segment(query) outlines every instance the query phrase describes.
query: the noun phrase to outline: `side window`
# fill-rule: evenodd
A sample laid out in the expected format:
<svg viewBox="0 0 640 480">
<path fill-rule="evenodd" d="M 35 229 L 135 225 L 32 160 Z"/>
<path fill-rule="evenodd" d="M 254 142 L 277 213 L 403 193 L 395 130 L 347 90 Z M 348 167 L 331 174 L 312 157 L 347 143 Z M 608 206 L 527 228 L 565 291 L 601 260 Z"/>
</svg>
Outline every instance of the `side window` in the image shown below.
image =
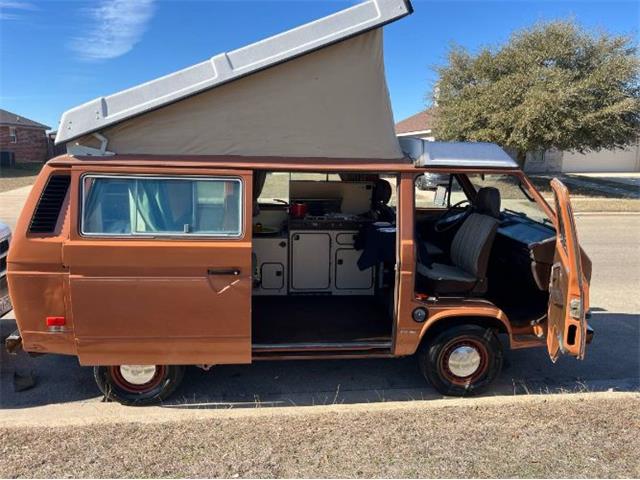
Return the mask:
<svg viewBox="0 0 640 480">
<path fill-rule="evenodd" d="M 203 178 L 120 177 L 114 176 L 88 175 L 83 177 L 82 233 L 89 235 L 146 235 L 239 237 L 242 233 L 242 184 L 239 179 Z"/>
<path fill-rule="evenodd" d="M 527 195 L 520 184 L 520 180 L 517 175 L 505 174 L 469 174 L 468 177 L 476 190 L 485 187 L 492 187 L 499 190 L 501 199 L 501 210 L 526 216 L 530 219 L 540 223 L 548 222 L 548 218 L 543 210 L 535 201 Z"/>
<path fill-rule="evenodd" d="M 455 176 L 446 174 L 426 173 L 417 177 L 415 183 L 415 208 L 440 209 L 445 209 L 452 205 L 467 199 L 466 195 Z"/>
</svg>

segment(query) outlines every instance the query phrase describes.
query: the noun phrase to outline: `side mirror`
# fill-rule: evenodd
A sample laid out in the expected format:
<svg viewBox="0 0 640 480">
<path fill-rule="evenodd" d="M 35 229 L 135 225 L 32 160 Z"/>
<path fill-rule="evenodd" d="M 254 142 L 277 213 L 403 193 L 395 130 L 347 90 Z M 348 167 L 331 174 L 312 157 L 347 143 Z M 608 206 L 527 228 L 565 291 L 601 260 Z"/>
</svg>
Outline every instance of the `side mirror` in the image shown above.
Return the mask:
<svg viewBox="0 0 640 480">
<path fill-rule="evenodd" d="M 447 198 L 448 190 L 447 186 L 442 185 L 437 185 L 433 202 L 435 206 L 442 207 L 446 207 L 447 203 Z"/>
</svg>

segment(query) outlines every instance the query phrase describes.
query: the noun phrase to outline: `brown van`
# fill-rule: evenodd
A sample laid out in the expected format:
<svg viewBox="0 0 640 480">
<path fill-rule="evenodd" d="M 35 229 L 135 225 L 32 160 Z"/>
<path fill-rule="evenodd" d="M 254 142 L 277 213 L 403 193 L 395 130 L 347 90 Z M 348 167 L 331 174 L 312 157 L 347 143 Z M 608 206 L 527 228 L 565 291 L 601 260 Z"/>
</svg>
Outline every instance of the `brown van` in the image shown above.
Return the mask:
<svg viewBox="0 0 640 480">
<path fill-rule="evenodd" d="M 511 348 L 546 347 L 553 362 L 562 353 L 582 359 L 591 336 L 586 320 L 591 264 L 580 248 L 567 189 L 556 179 L 542 196 L 508 154 L 495 144 L 438 142 L 395 136 L 382 59 L 382 26 L 412 12 L 406 0 L 371 0 L 254 45 L 223 54 L 179 72 L 77 107 L 63 114 L 56 142 L 66 145 L 68 154 L 49 160 L 38 177 L 17 223 L 8 255 L 8 283 L 19 331 L 11 339 L 11 347 L 20 343 L 27 352 L 75 355 L 82 365 L 93 366 L 97 383 L 104 395 L 128 405 L 164 401 L 178 386 L 187 365 L 247 364 L 259 360 L 416 357 L 427 380 L 443 395 L 467 395 L 483 390 L 498 376 L 503 362 L 503 344 Z"/>
<path fill-rule="evenodd" d="M 587 324 L 589 263 L 579 246 L 567 191 L 557 179 L 552 182 L 553 210 L 506 154 L 501 167 L 482 167 L 472 159 L 444 168 L 426 168 L 413 164 L 346 160 L 330 163 L 309 159 L 271 163 L 231 158 L 148 158 L 121 156 L 110 159 L 64 156 L 51 160 L 37 179 L 17 225 L 9 254 L 9 286 L 24 349 L 29 352 L 77 355 L 81 364 L 94 366 L 96 382 L 105 394 L 124 403 L 138 404 L 162 400 L 176 389 L 186 365 L 208 366 L 268 359 L 395 357 L 416 354 L 425 377 L 443 394 L 464 395 L 481 390 L 497 377 L 504 357 L 498 335 L 504 334 L 511 349 L 546 345 L 553 360 L 562 352 L 582 359 L 588 338 Z M 445 180 L 434 188 L 418 189 L 423 173 L 438 173 Z M 294 205 L 305 205 L 305 215 L 292 215 Z"/>
</svg>

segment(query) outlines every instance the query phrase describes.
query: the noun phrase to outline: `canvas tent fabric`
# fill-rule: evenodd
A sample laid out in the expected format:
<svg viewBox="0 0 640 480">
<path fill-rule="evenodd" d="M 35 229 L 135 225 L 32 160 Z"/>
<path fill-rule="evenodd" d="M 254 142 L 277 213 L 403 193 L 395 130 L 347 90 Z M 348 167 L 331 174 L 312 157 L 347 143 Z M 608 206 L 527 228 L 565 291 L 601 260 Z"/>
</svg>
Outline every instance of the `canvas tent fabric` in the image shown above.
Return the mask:
<svg viewBox="0 0 640 480">
<path fill-rule="evenodd" d="M 384 71 L 382 43 L 382 29 L 375 29 L 346 40 L 125 121 L 100 131 L 108 140 L 108 150 L 117 154 L 214 155 L 395 159 L 403 157 L 394 130 L 394 124 Z M 87 136 L 77 142 L 83 145 L 97 146 L 95 137 Z"/>
</svg>

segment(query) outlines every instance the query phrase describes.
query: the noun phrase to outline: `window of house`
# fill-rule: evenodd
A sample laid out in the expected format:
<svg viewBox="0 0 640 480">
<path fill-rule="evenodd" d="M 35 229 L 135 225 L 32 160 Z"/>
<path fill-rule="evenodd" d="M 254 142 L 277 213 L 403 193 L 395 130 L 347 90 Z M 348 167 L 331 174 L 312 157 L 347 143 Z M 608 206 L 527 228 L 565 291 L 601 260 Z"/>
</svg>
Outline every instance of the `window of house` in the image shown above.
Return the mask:
<svg viewBox="0 0 640 480">
<path fill-rule="evenodd" d="M 88 235 L 122 235 L 239 237 L 242 233 L 242 181 L 236 178 L 173 178 L 85 175 L 83 179 L 82 233 Z"/>
<path fill-rule="evenodd" d="M 9 131 L 10 143 L 17 143 L 17 132 L 15 127 L 9 127 Z"/>
</svg>

